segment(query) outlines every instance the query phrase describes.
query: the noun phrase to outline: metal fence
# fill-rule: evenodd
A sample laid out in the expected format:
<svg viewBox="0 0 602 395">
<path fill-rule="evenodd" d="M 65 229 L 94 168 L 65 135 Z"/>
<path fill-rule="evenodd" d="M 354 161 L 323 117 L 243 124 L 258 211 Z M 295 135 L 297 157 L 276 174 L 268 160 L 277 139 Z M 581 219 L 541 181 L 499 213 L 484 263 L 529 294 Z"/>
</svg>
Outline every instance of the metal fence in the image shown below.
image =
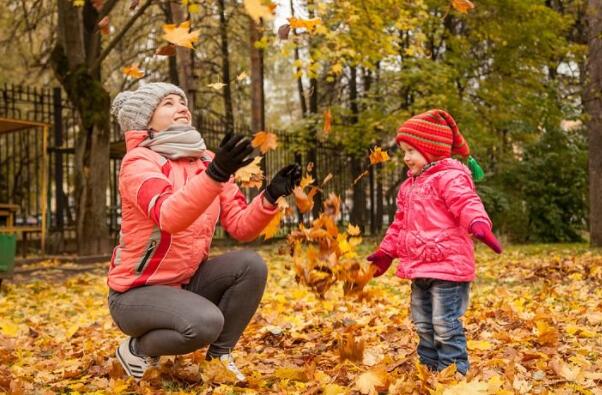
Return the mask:
<svg viewBox="0 0 602 395">
<path fill-rule="evenodd" d="M 46 123 L 50 125 L 50 137 L 48 142 L 49 162 L 48 205 L 49 209 L 48 232 L 51 238 L 55 236 L 61 240 L 73 239 L 75 222 L 74 174 L 74 148 L 79 124 L 76 111 L 59 88 L 37 88 L 6 84 L 0 88 L 0 117 Z M 35 199 L 26 200 L 21 196 L 35 196 L 36 192 L 33 188 L 39 175 L 40 150 L 26 150 L 39 145 L 33 132 L 23 131 L 9 136 L 0 136 L 0 203 L 12 203 L 21 205 L 21 221 L 38 221 L 40 212 Z M 378 169 L 371 167 L 369 175 L 360 181 L 367 198 L 364 203 L 366 222 L 361 224 L 366 234 L 380 232 L 389 222 L 394 212 L 395 192 L 400 181 L 398 170 L 388 168 Z M 325 197 L 332 191 L 341 198 L 342 221 L 349 222 L 352 205 L 353 178 L 351 174 L 351 159 L 339 148 L 323 142 L 316 146 L 313 156 L 315 160 L 314 172 L 321 180 L 329 173 L 333 174 L 332 180 L 326 183 L 321 193 Z M 305 167 L 311 155 L 309 150 L 298 149 L 296 153 L 290 147 L 300 147 L 292 135 L 278 132 L 279 147 L 265 156 L 264 172 L 268 181 L 279 168 L 296 161 Z M 120 162 L 119 150 L 112 150 L 110 165 L 110 180 L 107 192 L 107 221 L 113 235 L 117 237 L 120 225 L 120 204 L 118 190 L 118 177 Z M 197 116 L 196 126 L 205 139 L 209 148 L 216 148 L 225 133 L 224 124 L 218 120 L 212 120 Z M 285 235 L 292 227 L 296 227 L 300 216 L 284 220 L 281 235 Z M 112 132 L 113 146 L 118 146 L 121 136 L 116 124 Z M 250 135 L 250 130 L 246 127 L 237 126 L 235 132 Z M 257 194 L 256 190 L 245 191 L 249 199 Z M 17 150 L 27 153 L 27 157 L 15 155 Z M 304 221 L 311 221 L 312 214 L 304 216 Z M 223 238 L 223 232 L 218 231 L 215 236 Z M 59 249 L 70 249 L 62 244 Z M 12 187 L 3 187 L 3 183 Z"/>
</svg>

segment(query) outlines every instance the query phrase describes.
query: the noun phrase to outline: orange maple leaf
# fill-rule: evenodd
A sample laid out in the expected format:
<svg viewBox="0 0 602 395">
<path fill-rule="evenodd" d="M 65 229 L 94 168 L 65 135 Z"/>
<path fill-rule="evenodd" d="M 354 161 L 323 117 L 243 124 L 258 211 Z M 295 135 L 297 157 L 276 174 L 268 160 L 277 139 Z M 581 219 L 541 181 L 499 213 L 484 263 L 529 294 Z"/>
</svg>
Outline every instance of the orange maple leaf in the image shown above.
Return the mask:
<svg viewBox="0 0 602 395">
<path fill-rule="evenodd" d="M 301 187 L 298 186 L 294 188 L 293 192 L 297 206 L 301 213 L 307 213 L 313 208 L 314 204 L 313 200 L 315 195 L 319 190 L 315 187 L 311 187 L 310 191 L 306 194 Z"/>
<path fill-rule="evenodd" d="M 284 212 L 280 209 L 277 213 L 268 224 L 262 231 L 259 235 L 263 235 L 265 240 L 272 238 L 273 236 L 277 234 L 280 228 L 280 224 L 283 213 Z"/>
<path fill-rule="evenodd" d="M 381 147 L 376 146 L 371 152 L 369 157 L 371 165 L 374 165 L 389 160 L 389 156 L 387 152 L 383 151 Z"/>
<path fill-rule="evenodd" d="M 133 77 L 138 79 L 144 77 L 144 72 L 138 68 L 138 64 L 137 63 L 135 64 L 130 65 L 132 66 L 127 66 L 122 68 L 122 71 L 125 76 Z"/>
<path fill-rule="evenodd" d="M 277 138 L 276 134 L 269 132 L 261 131 L 256 133 L 255 132 L 251 145 L 255 148 L 259 148 L 262 154 L 266 153 L 270 150 L 276 149 L 278 145 Z"/>
<path fill-rule="evenodd" d="M 469 0 L 452 0 L 452 6 L 458 11 L 462 13 L 466 13 L 475 7 L 475 5 Z"/>
<path fill-rule="evenodd" d="M 300 19 L 293 17 L 290 18 L 288 18 L 289 24 L 291 28 L 304 28 L 308 30 L 308 31 L 312 31 L 316 28 L 315 27 L 322 23 L 320 18 L 304 19 Z"/>
<path fill-rule="evenodd" d="M 176 54 L 176 46 L 173 44 L 167 44 L 158 48 L 155 52 L 155 54 L 163 56 L 175 56 Z"/>
<path fill-rule="evenodd" d="M 200 30 L 190 31 L 190 20 L 185 21 L 178 25 L 174 24 L 165 24 L 162 26 L 164 33 L 163 38 L 167 41 L 178 46 L 189 48 L 193 48 L 192 44 L 197 42 L 199 38 Z"/>
<path fill-rule="evenodd" d="M 330 109 L 329 109 L 324 112 L 324 123 L 323 130 L 325 134 L 329 134 L 331 131 L 331 124 L 332 118 Z"/>
</svg>

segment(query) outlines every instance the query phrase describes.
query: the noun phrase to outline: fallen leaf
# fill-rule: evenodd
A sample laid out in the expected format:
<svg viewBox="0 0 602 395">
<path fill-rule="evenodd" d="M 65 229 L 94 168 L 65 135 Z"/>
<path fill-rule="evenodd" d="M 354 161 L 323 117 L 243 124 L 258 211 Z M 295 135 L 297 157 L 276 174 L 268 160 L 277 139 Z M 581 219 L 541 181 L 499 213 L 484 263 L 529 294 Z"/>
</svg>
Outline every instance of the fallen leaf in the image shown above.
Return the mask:
<svg viewBox="0 0 602 395">
<path fill-rule="evenodd" d="M 193 43 L 197 42 L 199 38 L 200 30 L 190 31 L 190 20 L 187 20 L 178 25 L 174 24 L 164 24 L 162 27 L 164 32 L 163 39 L 175 45 L 184 47 L 189 48 L 193 48 Z"/>
<path fill-rule="evenodd" d="M 138 68 L 138 64 L 133 64 L 133 65 L 125 67 L 122 68 L 122 73 L 126 76 L 127 76 L 138 79 L 144 77 L 144 72 Z"/>
<path fill-rule="evenodd" d="M 458 11 L 462 13 L 466 13 L 475 7 L 473 3 L 469 0 L 452 0 L 452 6 Z"/>
<path fill-rule="evenodd" d="M 261 131 L 256 133 L 255 132 L 251 145 L 255 148 L 259 148 L 262 154 L 266 153 L 270 150 L 276 149 L 278 145 L 277 138 L 276 134 L 269 132 Z"/>
<path fill-rule="evenodd" d="M 386 390 L 389 381 L 387 371 L 380 369 L 373 369 L 363 373 L 357 378 L 356 383 L 357 388 L 361 394 L 377 394 L 378 392 Z"/>
<path fill-rule="evenodd" d="M 261 20 L 268 21 L 274 18 L 273 12 L 275 4 L 270 2 L 266 5 L 263 1 L 259 0 L 244 0 L 244 5 L 245 9 L 248 14 L 256 23 L 260 23 Z"/>
<path fill-rule="evenodd" d="M 234 176 L 235 181 L 241 183 L 241 185 L 247 188 L 259 188 L 262 186 L 264 177 L 263 172 L 260 166 L 260 163 L 263 158 L 261 156 L 257 156 L 250 164 L 244 167 L 237 170 Z"/>
</svg>

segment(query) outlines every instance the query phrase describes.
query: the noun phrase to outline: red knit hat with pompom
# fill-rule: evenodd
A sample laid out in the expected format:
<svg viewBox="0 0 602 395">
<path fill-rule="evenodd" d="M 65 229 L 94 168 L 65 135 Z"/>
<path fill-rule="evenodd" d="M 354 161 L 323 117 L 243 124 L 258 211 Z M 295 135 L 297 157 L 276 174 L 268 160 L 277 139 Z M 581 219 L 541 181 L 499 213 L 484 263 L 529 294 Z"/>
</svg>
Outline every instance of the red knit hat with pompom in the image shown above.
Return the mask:
<svg viewBox="0 0 602 395">
<path fill-rule="evenodd" d="M 454 119 L 449 113 L 439 109 L 434 109 L 424 113 L 414 116 L 402 124 L 397 133 L 396 140 L 397 143 L 404 142 L 418 150 L 429 162 L 449 157 L 456 154 L 466 158 L 470 155 L 469 147 L 466 141 L 460 132 Z"/>
</svg>

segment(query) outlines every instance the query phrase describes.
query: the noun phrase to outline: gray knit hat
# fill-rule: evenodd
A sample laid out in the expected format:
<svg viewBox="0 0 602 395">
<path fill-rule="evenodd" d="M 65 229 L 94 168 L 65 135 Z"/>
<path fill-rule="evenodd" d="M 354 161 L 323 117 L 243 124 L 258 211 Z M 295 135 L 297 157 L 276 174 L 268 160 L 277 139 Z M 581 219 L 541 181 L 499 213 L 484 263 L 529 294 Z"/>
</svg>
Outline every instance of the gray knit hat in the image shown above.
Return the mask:
<svg viewBox="0 0 602 395">
<path fill-rule="evenodd" d="M 168 83 L 156 82 L 146 84 L 133 91 L 125 91 L 118 94 L 113 100 L 111 112 L 117 119 L 122 131 L 137 130 L 146 129 L 156 108 L 163 98 L 171 94 L 176 94 L 182 97 L 188 105 L 186 96 L 183 90 L 175 85 Z"/>
</svg>

